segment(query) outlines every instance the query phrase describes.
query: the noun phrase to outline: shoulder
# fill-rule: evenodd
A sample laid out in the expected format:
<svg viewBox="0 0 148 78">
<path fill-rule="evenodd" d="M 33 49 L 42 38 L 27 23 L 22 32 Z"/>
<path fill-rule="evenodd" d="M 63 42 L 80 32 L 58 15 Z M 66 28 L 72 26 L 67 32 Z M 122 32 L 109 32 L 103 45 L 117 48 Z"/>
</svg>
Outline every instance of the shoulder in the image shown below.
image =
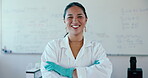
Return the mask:
<svg viewBox="0 0 148 78">
<path fill-rule="evenodd" d="M 104 49 L 100 41 L 91 41 L 92 46 L 94 50 L 99 51 L 105 50 Z"/>
<path fill-rule="evenodd" d="M 47 46 L 53 47 L 57 49 L 58 48 L 62 48 L 60 47 L 65 46 L 66 42 L 66 38 L 62 37 L 64 38 L 60 38 L 54 39 L 48 42 Z"/>
<path fill-rule="evenodd" d="M 59 39 L 54 39 L 50 41 L 46 44 L 46 46 L 44 50 L 44 53 L 48 53 L 46 54 L 52 53 L 56 53 L 57 55 L 57 50 L 61 49 L 60 48 L 60 44 L 62 40 L 63 42 L 63 38 L 57 38 Z"/>
<path fill-rule="evenodd" d="M 60 43 L 62 41 L 63 41 L 64 38 L 58 38 L 56 39 L 51 40 L 47 43 L 50 45 L 54 45 Z"/>
<path fill-rule="evenodd" d="M 92 52 L 96 54 L 97 53 L 101 53 L 106 52 L 100 41 L 96 40 L 88 40 L 87 39 L 86 44 L 88 44 L 92 51 Z"/>
<path fill-rule="evenodd" d="M 86 45 L 88 45 L 92 47 L 98 47 L 102 46 L 101 42 L 97 40 L 95 40 L 85 39 L 86 41 L 85 40 Z"/>
<path fill-rule="evenodd" d="M 92 40 L 91 43 L 93 46 L 100 46 L 101 44 L 101 42 L 96 40 Z"/>
</svg>

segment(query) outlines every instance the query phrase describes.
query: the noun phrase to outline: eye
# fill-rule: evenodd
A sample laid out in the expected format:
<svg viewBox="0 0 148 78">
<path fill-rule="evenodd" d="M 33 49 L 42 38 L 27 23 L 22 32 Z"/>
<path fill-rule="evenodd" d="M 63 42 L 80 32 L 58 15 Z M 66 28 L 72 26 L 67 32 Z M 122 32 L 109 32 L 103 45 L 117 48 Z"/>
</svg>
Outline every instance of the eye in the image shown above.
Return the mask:
<svg viewBox="0 0 148 78">
<path fill-rule="evenodd" d="M 70 19 L 72 18 L 74 18 L 70 16 L 66 18 Z"/>
<path fill-rule="evenodd" d="M 84 16 L 78 16 L 78 18 L 82 18 Z"/>
</svg>

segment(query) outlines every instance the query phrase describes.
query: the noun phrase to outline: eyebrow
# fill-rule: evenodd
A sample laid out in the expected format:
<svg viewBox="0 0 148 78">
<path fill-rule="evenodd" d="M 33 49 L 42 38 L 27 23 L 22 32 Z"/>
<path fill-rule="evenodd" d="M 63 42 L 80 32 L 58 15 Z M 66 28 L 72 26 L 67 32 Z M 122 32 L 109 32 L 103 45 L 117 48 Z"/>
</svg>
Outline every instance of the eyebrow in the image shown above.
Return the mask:
<svg viewBox="0 0 148 78">
<path fill-rule="evenodd" d="M 68 14 L 67 16 L 72 16 L 72 14 Z"/>
<path fill-rule="evenodd" d="M 66 16 L 72 16 L 74 14 L 69 14 Z M 79 15 L 84 15 L 82 14 L 76 14 Z"/>
<path fill-rule="evenodd" d="M 76 14 L 79 15 L 84 15 L 82 14 Z"/>
</svg>

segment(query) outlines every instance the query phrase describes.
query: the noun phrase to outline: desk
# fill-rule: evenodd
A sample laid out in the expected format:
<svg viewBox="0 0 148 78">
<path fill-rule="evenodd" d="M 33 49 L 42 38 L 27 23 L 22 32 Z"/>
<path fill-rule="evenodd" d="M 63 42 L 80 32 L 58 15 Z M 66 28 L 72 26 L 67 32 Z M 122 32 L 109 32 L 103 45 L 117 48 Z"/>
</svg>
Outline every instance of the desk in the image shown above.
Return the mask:
<svg viewBox="0 0 148 78">
<path fill-rule="evenodd" d="M 26 78 L 42 78 L 40 69 L 29 69 L 31 70 L 26 70 Z"/>
</svg>

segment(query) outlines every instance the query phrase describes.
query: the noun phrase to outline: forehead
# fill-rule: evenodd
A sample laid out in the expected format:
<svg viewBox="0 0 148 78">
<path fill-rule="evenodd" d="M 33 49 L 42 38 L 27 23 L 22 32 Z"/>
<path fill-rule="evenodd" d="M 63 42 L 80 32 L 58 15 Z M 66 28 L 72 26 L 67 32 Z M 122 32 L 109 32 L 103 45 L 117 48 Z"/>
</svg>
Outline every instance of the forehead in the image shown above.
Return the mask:
<svg viewBox="0 0 148 78">
<path fill-rule="evenodd" d="M 74 7 L 70 7 L 69 10 L 68 8 L 66 14 L 84 14 L 82 9 L 81 8 L 77 6 L 72 6 Z"/>
</svg>

